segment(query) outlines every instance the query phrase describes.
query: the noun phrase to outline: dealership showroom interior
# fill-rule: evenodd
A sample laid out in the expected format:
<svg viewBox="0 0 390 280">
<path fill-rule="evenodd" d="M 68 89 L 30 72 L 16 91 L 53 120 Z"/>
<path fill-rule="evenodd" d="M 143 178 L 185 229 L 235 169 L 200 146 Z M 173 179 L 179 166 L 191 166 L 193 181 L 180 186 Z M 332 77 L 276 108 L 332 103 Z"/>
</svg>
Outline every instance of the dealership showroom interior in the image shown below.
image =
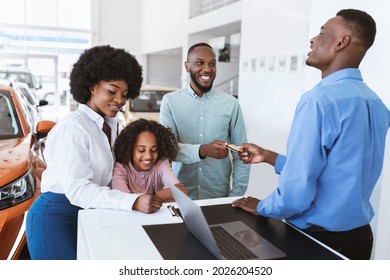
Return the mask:
<svg viewBox="0 0 390 280">
<path fill-rule="evenodd" d="M 286 155 L 295 114 L 299 111 L 297 107 L 305 93 L 314 88 L 323 78 L 319 69 L 305 64 L 313 44 L 313 37 L 318 35 L 327 21 L 343 9 L 357 9 L 367 12 L 375 20 L 377 31 L 374 44 L 367 52 L 359 67 L 365 82 L 390 109 L 390 85 L 387 81 L 390 43 L 390 0 L 130 0 L 0 0 L 2 11 L 0 18 L 0 207 L 0 260 L 13 259 L 31 259 L 27 248 L 26 221 L 29 208 L 39 196 L 40 178 L 46 167 L 44 150 L 47 137 L 51 129 L 65 117 L 77 110 L 80 104 L 72 98 L 70 79 L 72 68 L 84 51 L 96 46 L 108 45 L 130 52 L 142 67 L 143 79 L 138 98 L 130 99 L 118 112 L 119 132 L 130 123 L 140 118 L 160 121 L 160 107 L 165 94 L 188 87 L 194 77 L 189 74 L 186 65 L 188 48 L 200 42 L 210 45 L 214 52 L 217 71 L 212 87 L 234 97 L 241 109 L 247 136 L 247 142 Z M 79 214 L 77 238 L 77 259 L 178 259 L 182 253 L 167 252 L 164 246 L 157 246 L 159 234 L 164 232 L 151 223 L 137 227 L 127 224 L 113 225 L 122 218 L 118 213 L 118 220 L 107 217 L 112 212 L 82 210 Z M 369 223 L 373 236 L 371 260 L 390 260 L 390 135 L 385 136 L 386 147 L 382 153 L 383 165 L 370 197 L 372 217 Z M 280 224 L 261 219 L 268 231 L 259 234 L 284 251 L 286 259 L 309 259 L 321 258 L 346 258 L 323 244 L 321 248 L 302 247 L 302 253 L 293 252 L 290 245 L 283 247 L 282 236 L 275 231 L 286 224 L 295 231 L 285 230 L 291 240 L 298 233 L 306 236 L 305 232 L 282 219 Z M 273 194 L 283 173 L 277 175 L 272 164 L 250 164 L 250 173 L 244 197 L 254 197 L 262 200 Z M 212 202 L 198 202 L 207 218 L 219 222 L 210 209 Z M 145 243 L 128 244 L 122 240 L 131 226 L 132 238 L 146 238 Z M 102 247 L 103 238 L 110 238 L 112 251 Z M 167 225 L 183 233 L 184 223 Z M 214 258 L 205 251 L 192 258 Z M 253 220 L 252 216 L 242 218 L 255 227 L 259 226 Z M 3 136 L 3 131 L 15 130 L 15 137 Z M 344 172 L 368 174 L 370 170 L 348 170 Z M 221 197 L 216 204 L 233 203 L 226 197 Z M 309 123 L 316 121 L 314 115 L 305 117 Z M 14 118 L 8 128 L 5 118 Z M 196 239 L 188 240 L 183 238 L 192 247 Z M 229 154 L 238 156 L 237 152 L 226 149 Z M 15 151 L 16 142 L 23 143 Z M 199 148 L 199 159 L 204 159 Z M 332 252 L 321 252 L 323 247 Z M 21 96 L 19 102 L 12 96 Z M 326 206 L 332 208 L 332 200 Z M 174 245 L 172 250 L 181 250 Z M 17 159 L 11 158 L 17 152 Z"/>
</svg>

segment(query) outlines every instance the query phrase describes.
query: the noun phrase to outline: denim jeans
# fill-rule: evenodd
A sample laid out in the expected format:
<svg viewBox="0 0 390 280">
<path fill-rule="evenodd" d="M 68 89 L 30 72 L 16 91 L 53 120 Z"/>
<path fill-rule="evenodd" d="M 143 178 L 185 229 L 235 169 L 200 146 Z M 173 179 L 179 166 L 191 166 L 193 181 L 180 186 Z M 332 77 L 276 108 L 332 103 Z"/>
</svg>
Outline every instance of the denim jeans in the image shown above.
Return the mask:
<svg viewBox="0 0 390 280">
<path fill-rule="evenodd" d="M 71 204 L 64 194 L 60 194 L 49 192 L 40 195 L 30 208 L 27 215 L 26 226 L 27 245 L 30 252 L 31 259 L 50 260 L 74 260 L 77 256 L 77 228 L 78 212 L 81 208 Z"/>
</svg>

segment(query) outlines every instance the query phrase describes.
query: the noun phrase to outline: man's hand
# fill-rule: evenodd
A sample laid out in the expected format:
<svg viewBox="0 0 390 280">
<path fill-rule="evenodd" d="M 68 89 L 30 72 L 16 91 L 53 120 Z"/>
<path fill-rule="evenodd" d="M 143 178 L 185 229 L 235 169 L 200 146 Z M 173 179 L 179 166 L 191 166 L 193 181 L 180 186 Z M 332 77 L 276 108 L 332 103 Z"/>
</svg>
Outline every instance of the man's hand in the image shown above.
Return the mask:
<svg viewBox="0 0 390 280">
<path fill-rule="evenodd" d="M 240 160 L 244 162 L 245 163 L 260 163 L 265 162 L 270 164 L 274 166 L 278 154 L 272 151 L 264 149 L 263 148 L 251 143 L 246 143 L 240 145 L 241 152 L 238 153 Z"/>
<path fill-rule="evenodd" d="M 260 201 L 259 199 L 255 198 L 249 196 L 249 197 L 240 198 L 240 199 L 233 201 L 232 206 L 236 208 L 241 208 L 246 211 L 253 214 L 258 215 L 257 210 L 257 206 Z"/>
<path fill-rule="evenodd" d="M 209 157 L 217 159 L 222 159 L 228 156 L 228 150 L 226 147 L 225 142 L 216 140 L 207 144 L 202 144 L 199 149 L 199 153 L 201 157 Z"/>
</svg>

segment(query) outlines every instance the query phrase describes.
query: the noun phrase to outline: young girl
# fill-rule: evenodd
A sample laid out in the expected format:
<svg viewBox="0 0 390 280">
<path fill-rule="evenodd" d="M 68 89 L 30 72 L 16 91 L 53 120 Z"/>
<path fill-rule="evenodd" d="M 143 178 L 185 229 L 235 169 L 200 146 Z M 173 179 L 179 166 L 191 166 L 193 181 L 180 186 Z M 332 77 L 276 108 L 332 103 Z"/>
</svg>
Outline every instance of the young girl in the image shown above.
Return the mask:
<svg viewBox="0 0 390 280">
<path fill-rule="evenodd" d="M 116 162 L 114 168 L 112 182 L 112 188 L 125 192 L 134 193 L 155 193 L 161 198 L 163 202 L 172 201 L 173 197 L 168 187 L 174 185 L 187 194 L 187 189 L 179 182 L 172 169 L 170 163 L 176 156 L 178 152 L 178 141 L 175 135 L 167 128 L 155 121 L 140 119 L 130 123 L 124 128 L 118 137 L 115 146 L 115 150 Z"/>
</svg>

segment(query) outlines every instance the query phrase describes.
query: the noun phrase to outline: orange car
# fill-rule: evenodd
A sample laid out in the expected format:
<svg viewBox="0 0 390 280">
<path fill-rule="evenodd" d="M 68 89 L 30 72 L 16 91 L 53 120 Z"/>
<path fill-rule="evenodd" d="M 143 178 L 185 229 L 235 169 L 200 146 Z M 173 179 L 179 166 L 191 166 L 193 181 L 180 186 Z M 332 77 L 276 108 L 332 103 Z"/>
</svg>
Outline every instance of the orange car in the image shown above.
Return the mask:
<svg viewBox="0 0 390 280">
<path fill-rule="evenodd" d="M 41 174 L 46 166 L 43 160 L 42 151 L 46 135 L 55 124 L 54 122 L 41 120 L 37 110 L 26 99 L 21 93 L 13 88 L 11 83 L 4 81 L 0 81 L 0 259 L 14 259 L 29 258 L 26 242 L 24 226 L 25 215 L 30 206 L 40 193 L 40 182 Z"/>
</svg>

